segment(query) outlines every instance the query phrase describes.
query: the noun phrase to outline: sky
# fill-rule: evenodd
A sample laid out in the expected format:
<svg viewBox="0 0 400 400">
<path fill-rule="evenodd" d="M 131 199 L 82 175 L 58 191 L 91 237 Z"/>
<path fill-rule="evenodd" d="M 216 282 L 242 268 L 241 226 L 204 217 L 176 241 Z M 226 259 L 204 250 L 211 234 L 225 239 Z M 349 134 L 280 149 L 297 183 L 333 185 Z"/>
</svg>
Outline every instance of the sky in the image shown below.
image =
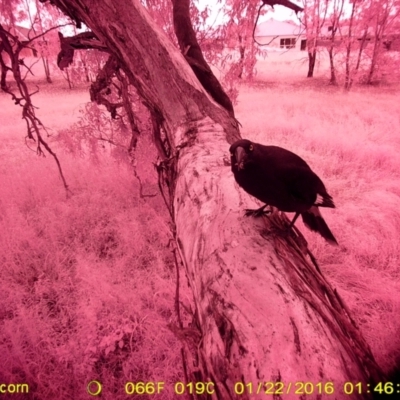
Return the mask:
<svg viewBox="0 0 400 400">
<path fill-rule="evenodd" d="M 264 10 L 269 11 L 264 15 L 259 18 L 259 23 L 271 18 L 282 21 L 288 20 L 292 20 L 298 23 L 298 19 L 294 11 L 282 6 L 276 5 L 273 10 L 270 6 L 264 6 Z M 198 0 L 197 3 L 202 10 L 208 5 L 211 11 L 210 23 L 216 22 L 217 24 L 223 22 L 223 15 L 221 11 L 222 4 L 217 2 L 217 0 Z M 225 2 L 222 3 L 225 4 Z"/>
<path fill-rule="evenodd" d="M 273 9 L 269 6 L 264 6 L 264 10 L 268 12 L 264 15 L 260 16 L 258 24 L 272 18 L 281 21 L 289 20 L 293 20 L 294 22 L 299 23 L 298 17 L 296 16 L 295 12 L 285 7 L 277 5 Z M 197 0 L 196 3 L 202 11 L 208 5 L 211 12 L 209 23 L 213 25 L 215 24 L 219 24 L 223 22 L 223 13 L 221 10 L 222 6 L 226 3 L 225 1 L 219 2 L 216 0 Z M 30 21 L 20 22 L 20 26 L 30 27 Z M 33 2 L 31 2 L 32 8 L 32 12 L 34 15 L 35 6 Z"/>
</svg>

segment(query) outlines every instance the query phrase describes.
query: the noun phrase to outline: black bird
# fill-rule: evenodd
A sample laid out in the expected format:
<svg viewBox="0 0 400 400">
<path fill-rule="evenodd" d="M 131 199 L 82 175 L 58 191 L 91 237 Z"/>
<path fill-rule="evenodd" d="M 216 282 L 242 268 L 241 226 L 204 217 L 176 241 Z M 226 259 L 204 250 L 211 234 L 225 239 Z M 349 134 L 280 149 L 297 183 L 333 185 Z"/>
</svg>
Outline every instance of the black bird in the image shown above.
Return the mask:
<svg viewBox="0 0 400 400">
<path fill-rule="evenodd" d="M 268 205 L 273 206 L 284 212 L 296 212 L 290 226 L 291 228 L 300 214 L 306 226 L 313 231 L 319 232 L 329 243 L 337 245 L 338 243 L 320 213 L 319 207 L 335 207 L 332 198 L 327 192 L 322 180 L 315 174 L 304 160 L 295 154 L 285 149 L 275 146 L 265 146 L 242 138 L 230 146 L 231 162 L 231 168 L 237 183 L 248 193 L 266 204 L 258 210 L 246 210 L 246 215 L 261 216 Z"/>
</svg>

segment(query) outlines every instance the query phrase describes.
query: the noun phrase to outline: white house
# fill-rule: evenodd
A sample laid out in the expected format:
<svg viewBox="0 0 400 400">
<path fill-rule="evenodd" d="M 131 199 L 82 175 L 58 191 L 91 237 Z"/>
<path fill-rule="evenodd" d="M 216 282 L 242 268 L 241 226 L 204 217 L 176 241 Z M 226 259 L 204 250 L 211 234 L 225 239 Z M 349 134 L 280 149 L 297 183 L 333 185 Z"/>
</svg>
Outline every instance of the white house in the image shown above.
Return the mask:
<svg viewBox="0 0 400 400">
<path fill-rule="evenodd" d="M 256 26 L 255 38 L 258 43 L 264 45 L 267 49 L 286 50 L 290 49 L 299 50 L 306 50 L 306 37 L 304 27 L 301 26 L 292 21 L 280 21 L 272 19 L 272 18 Z"/>
<path fill-rule="evenodd" d="M 22 44 L 26 44 L 30 39 L 31 38 L 35 36 L 34 32 L 30 29 L 25 27 L 16 25 L 10 28 L 10 33 L 18 38 L 18 39 Z M 20 58 L 27 57 L 37 57 L 38 55 L 33 42 L 29 47 L 25 48 L 24 47 L 20 53 Z"/>
<path fill-rule="evenodd" d="M 305 28 L 299 24 L 297 24 L 293 21 L 279 21 L 272 18 L 256 26 L 255 34 L 255 41 L 262 45 L 260 47 L 270 51 L 273 50 L 279 51 L 296 50 L 306 51 L 307 42 Z M 400 51 L 400 35 L 396 29 L 394 30 L 382 37 L 380 41 L 384 49 L 390 51 Z M 362 45 L 365 47 L 374 43 L 374 36 L 373 27 L 370 27 L 367 36 L 364 37 L 365 31 L 356 26 L 353 30 L 353 46 L 357 44 Z M 332 27 L 327 24 L 322 27 L 318 40 L 316 42 L 317 47 L 327 47 L 332 45 L 331 37 L 332 33 Z M 343 21 L 340 28 L 336 34 L 334 45 L 339 47 L 346 40 L 349 30 L 349 25 Z"/>
</svg>

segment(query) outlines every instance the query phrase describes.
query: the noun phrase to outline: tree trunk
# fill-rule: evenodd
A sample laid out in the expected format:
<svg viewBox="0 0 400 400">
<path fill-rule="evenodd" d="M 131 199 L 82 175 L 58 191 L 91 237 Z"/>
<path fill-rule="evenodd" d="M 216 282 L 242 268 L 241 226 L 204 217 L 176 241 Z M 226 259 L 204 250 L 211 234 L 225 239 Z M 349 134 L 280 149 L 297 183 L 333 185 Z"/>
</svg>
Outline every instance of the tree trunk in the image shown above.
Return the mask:
<svg viewBox="0 0 400 400">
<path fill-rule="evenodd" d="M 328 50 L 330 65 L 330 79 L 329 84 L 332 85 L 337 86 L 337 81 L 334 63 L 333 50 L 333 46 L 331 46 Z"/>
<path fill-rule="evenodd" d="M 346 90 L 350 90 L 352 83 L 351 73 L 350 60 L 351 53 L 352 47 L 352 30 L 354 19 L 355 12 L 356 8 L 356 2 L 352 3 L 352 9 L 349 24 L 348 38 L 348 42 L 346 46 L 345 72 L 345 84 L 344 86 Z"/>
<path fill-rule="evenodd" d="M 239 35 L 239 51 L 240 57 L 238 63 L 239 68 L 238 75 L 238 79 L 242 79 L 244 70 L 244 65 L 245 51 L 245 47 L 243 43 L 242 45 L 242 40 L 243 40 L 241 35 Z"/>
<path fill-rule="evenodd" d="M 307 76 L 308 78 L 313 77 L 314 70 L 315 66 L 316 58 L 316 51 L 315 47 L 312 51 L 308 51 L 309 62 L 309 66 Z"/>
<path fill-rule="evenodd" d="M 351 73 L 350 66 L 351 43 L 352 42 L 349 42 L 346 47 L 346 51 L 345 68 L 345 83 L 344 87 L 346 90 L 350 90 L 352 83 Z"/>
<path fill-rule="evenodd" d="M 387 16 L 385 13 L 383 16 L 378 13 L 376 17 L 376 20 L 374 36 L 375 37 L 373 51 L 369 70 L 366 83 L 368 84 L 372 84 L 374 75 L 379 57 L 382 50 L 382 46 L 381 39 L 382 35 L 385 30 L 385 28 L 387 21 Z"/>
<path fill-rule="evenodd" d="M 321 275 L 305 261 L 300 250 L 289 236 L 274 234 L 269 221 L 243 218 L 243 206 L 250 205 L 249 197 L 235 187 L 233 176 L 226 162 L 229 144 L 239 138 L 238 128 L 232 115 L 212 100 L 196 78 L 184 58 L 153 22 L 138 0 L 51 0 L 75 20 L 84 22 L 108 48 L 152 111 L 165 136 L 166 148 L 158 141 L 164 155 L 161 169 L 168 179 L 173 232 L 186 276 L 193 293 L 197 334 L 191 334 L 193 327 L 176 327 L 182 334 L 189 381 L 214 382 L 215 392 L 208 397 L 214 399 L 257 398 L 254 393 L 284 387 L 284 399 L 300 398 L 293 391 L 304 389 L 299 382 L 314 382 L 313 394 L 325 394 L 327 380 L 335 385 L 335 399 L 349 399 L 342 391 L 344 381 L 362 382 L 383 380 L 383 376 L 370 351 L 340 299 Z M 282 224 L 280 213 L 272 216 L 276 224 Z M 258 382 L 272 382 L 273 388 L 268 384 L 259 386 Z M 352 398 L 365 398 L 364 394 Z"/>
<path fill-rule="evenodd" d="M 7 75 L 7 70 L 8 72 L 7 66 L 3 59 L 2 52 L 1 43 L 0 45 L 0 67 L 1 71 L 0 82 L 0 88 L 4 91 L 6 91 L 7 87 L 6 77 Z"/>
<path fill-rule="evenodd" d="M 373 53 L 371 59 L 370 67 L 368 73 L 366 81 L 367 84 L 370 85 L 373 83 L 373 79 L 377 64 L 380 49 L 379 47 L 381 46 L 380 39 L 376 38 L 374 45 Z"/>
<path fill-rule="evenodd" d="M 72 89 L 73 85 L 72 87 L 72 83 L 69 72 L 69 68 L 66 68 L 65 71 L 66 75 L 66 79 L 68 83 L 69 87 L 69 89 Z"/>
<path fill-rule="evenodd" d="M 87 83 L 91 82 L 90 81 L 89 72 L 88 67 L 84 58 L 85 57 L 81 57 L 82 66 L 83 66 L 85 73 L 85 78 Z"/>
<path fill-rule="evenodd" d="M 48 83 L 52 83 L 50 69 L 47 57 L 43 56 L 42 55 L 42 59 L 45 73 L 46 79 L 46 80 Z"/>
</svg>

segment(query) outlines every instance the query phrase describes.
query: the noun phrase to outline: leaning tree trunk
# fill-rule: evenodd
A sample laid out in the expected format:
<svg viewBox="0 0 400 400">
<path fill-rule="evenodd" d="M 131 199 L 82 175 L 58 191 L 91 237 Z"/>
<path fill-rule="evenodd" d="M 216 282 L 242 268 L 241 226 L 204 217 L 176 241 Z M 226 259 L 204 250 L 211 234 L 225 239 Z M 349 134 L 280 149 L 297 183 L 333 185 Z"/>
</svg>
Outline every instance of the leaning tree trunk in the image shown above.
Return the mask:
<svg viewBox="0 0 400 400">
<path fill-rule="evenodd" d="M 305 391 L 300 382 L 314 382 L 313 399 L 331 391 L 326 382 L 333 382 L 335 395 L 326 398 L 349 399 L 342 389 L 345 381 L 364 382 L 383 378 L 368 347 L 337 294 L 317 271 L 305 261 L 299 248 L 287 238 L 274 235 L 268 221 L 242 218 L 243 205 L 249 204 L 249 197 L 236 187 L 229 167 L 228 146 L 240 136 L 233 115 L 212 100 L 202 87 L 184 58 L 154 23 L 138 0 L 51 0 L 76 21 L 83 21 L 116 58 L 132 84 L 136 87 L 162 128 L 165 158 L 159 169 L 167 176 L 176 244 L 196 304 L 197 334 L 193 334 L 193 326 L 177 328 L 187 340 L 184 344 L 189 381 L 215 382 L 215 393 L 209 396 L 214 399 L 257 398 L 255 392 L 262 390 L 277 390 L 283 385 L 281 399 L 299 398 L 294 391 Z M 261 385 L 257 382 L 271 382 L 274 387 Z M 273 215 L 279 225 L 282 220 L 281 215 Z"/>
</svg>

